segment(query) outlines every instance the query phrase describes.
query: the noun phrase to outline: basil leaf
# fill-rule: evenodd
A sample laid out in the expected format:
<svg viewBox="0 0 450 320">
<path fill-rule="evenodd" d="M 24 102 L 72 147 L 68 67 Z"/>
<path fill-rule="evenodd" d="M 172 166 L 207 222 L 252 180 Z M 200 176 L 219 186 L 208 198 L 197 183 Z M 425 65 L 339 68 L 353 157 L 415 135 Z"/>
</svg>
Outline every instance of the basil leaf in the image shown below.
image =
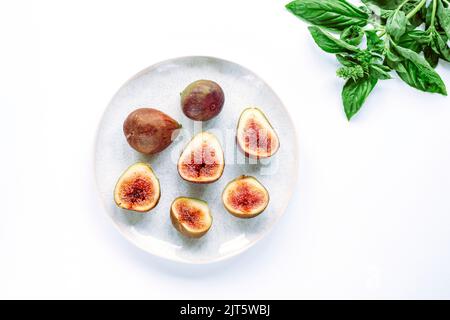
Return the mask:
<svg viewBox="0 0 450 320">
<path fill-rule="evenodd" d="M 319 47 L 326 52 L 335 54 L 342 53 L 356 52 L 360 49 L 347 43 L 346 42 L 336 38 L 329 33 L 316 26 L 310 26 L 308 28 L 314 40 Z"/>
<path fill-rule="evenodd" d="M 357 64 L 356 60 L 351 56 L 353 55 L 343 54 L 337 54 L 336 57 L 339 62 L 344 66 L 348 67 L 352 67 L 356 65 L 358 65 Z"/>
<path fill-rule="evenodd" d="M 411 86 L 422 91 L 447 95 L 446 87 L 440 76 L 436 72 L 425 59 L 424 57 L 409 49 L 398 46 L 391 42 L 394 49 L 403 60 L 396 65 L 395 69 L 402 80 Z"/>
<path fill-rule="evenodd" d="M 388 10 L 381 8 L 378 6 L 374 4 L 368 2 L 364 4 L 366 5 L 366 7 L 370 10 L 372 14 L 371 13 L 372 18 L 378 23 L 382 25 L 385 25 L 388 18 L 393 14 L 395 10 Z M 378 21 L 375 20 L 380 20 Z"/>
<path fill-rule="evenodd" d="M 447 61 L 450 61 L 450 49 L 447 45 L 447 38 L 443 36 L 438 32 L 434 30 L 433 35 L 434 44 L 433 48 L 440 58 L 441 58 Z"/>
<path fill-rule="evenodd" d="M 399 6 L 405 0 L 362 0 L 363 3 L 368 4 L 372 4 L 377 6 L 383 9 L 388 9 L 390 10 L 398 8 Z"/>
<path fill-rule="evenodd" d="M 408 21 L 405 12 L 397 10 L 398 11 L 395 11 L 393 15 L 388 18 L 386 26 L 386 30 L 388 34 L 392 36 L 395 40 L 397 40 L 406 32 L 406 28 Z"/>
<path fill-rule="evenodd" d="M 399 55 L 395 53 L 391 50 L 388 50 L 386 53 L 386 58 L 391 61 L 397 63 L 398 63 L 404 60 L 399 56 Z"/>
<path fill-rule="evenodd" d="M 424 49 L 424 56 L 426 60 L 432 68 L 436 68 L 438 64 L 439 60 L 439 55 L 432 46 L 426 46 Z"/>
<path fill-rule="evenodd" d="M 448 38 L 450 38 L 450 7 L 445 8 L 442 2 L 443 1 L 438 1 L 437 14 L 438 19 L 440 25 L 445 32 Z"/>
<path fill-rule="evenodd" d="M 350 26 L 355 25 L 363 27 L 368 23 L 368 14 L 357 7 L 343 0 L 295 0 L 286 5 L 286 8 L 296 16 L 314 25 L 337 30 L 343 30 Z"/>
<path fill-rule="evenodd" d="M 373 64 L 369 66 L 370 74 L 380 80 L 387 80 L 392 78 L 390 74 L 389 75 L 390 68 L 386 66 L 377 64 Z"/>
<path fill-rule="evenodd" d="M 359 8 L 359 9 L 364 12 L 368 15 L 370 15 L 368 16 L 372 15 L 372 12 L 369 7 L 365 5 L 361 5 L 357 7 Z"/>
<path fill-rule="evenodd" d="M 429 43 L 430 42 L 430 38 L 427 32 L 420 30 L 412 30 L 414 31 L 409 31 L 402 35 L 399 39 L 397 43 L 400 46 L 414 51 L 418 53 L 423 49 L 424 45 Z"/>
<path fill-rule="evenodd" d="M 359 26 L 354 25 L 347 28 L 341 33 L 340 38 L 342 40 L 352 45 L 356 46 L 360 45 L 363 38 L 364 33 L 361 27 Z"/>
<path fill-rule="evenodd" d="M 371 30 L 367 30 L 365 31 L 367 42 L 367 48 L 371 51 L 381 54 L 383 53 L 385 48 L 384 41 L 379 38 L 375 31 Z"/>
<path fill-rule="evenodd" d="M 344 110 L 348 120 L 349 120 L 359 111 L 369 95 L 377 83 L 378 79 L 369 75 L 365 75 L 364 77 L 357 80 L 349 79 L 345 84 L 342 91 L 342 99 L 344 107 Z"/>
</svg>

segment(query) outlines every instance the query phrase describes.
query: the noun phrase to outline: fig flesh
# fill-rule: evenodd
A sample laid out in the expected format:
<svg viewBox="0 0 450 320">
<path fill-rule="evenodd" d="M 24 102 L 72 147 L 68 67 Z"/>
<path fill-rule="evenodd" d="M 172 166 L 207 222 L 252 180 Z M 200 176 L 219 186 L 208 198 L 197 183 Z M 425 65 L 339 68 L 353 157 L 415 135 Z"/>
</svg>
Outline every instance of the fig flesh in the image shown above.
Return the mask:
<svg viewBox="0 0 450 320">
<path fill-rule="evenodd" d="M 115 187 L 114 194 L 114 199 L 117 206 L 124 209 L 143 213 L 151 210 L 158 204 L 160 197 L 160 186 L 159 181 L 150 165 L 145 163 L 136 163 L 128 168 L 120 177 Z"/>
<path fill-rule="evenodd" d="M 181 127 L 179 123 L 166 114 L 158 110 L 151 108 L 140 108 L 129 114 L 124 123 L 123 128 L 124 133 L 129 145 L 137 151 L 146 154 L 154 154 L 160 152 L 169 146 L 178 134 Z"/>
<path fill-rule="evenodd" d="M 210 80 L 199 80 L 189 84 L 181 94 L 181 104 L 183 112 L 186 116 L 193 120 L 200 121 L 207 121 L 217 116 L 221 111 L 223 107 L 225 99 L 223 90 L 218 84 Z"/>
<path fill-rule="evenodd" d="M 269 202 L 269 194 L 267 190 L 256 178 L 249 176 L 240 176 L 228 184 L 223 191 L 222 198 L 223 203 L 228 212 L 237 217 L 242 218 L 252 218 L 257 216 L 265 210 Z"/>
<path fill-rule="evenodd" d="M 195 136 L 187 145 L 180 156 L 177 167 L 180 175 L 184 180 L 194 183 L 211 183 L 217 181 L 222 175 L 224 168 L 224 155 L 220 143 L 214 135 L 208 132 L 201 132 Z"/>
<path fill-rule="evenodd" d="M 195 238 L 199 238 L 206 234 L 212 225 L 212 217 L 207 202 L 198 199 L 185 197 L 180 197 L 173 200 L 170 210 L 170 215 L 173 226 L 182 234 L 188 237 Z"/>
<path fill-rule="evenodd" d="M 242 112 L 238 122 L 237 133 L 237 142 L 239 146 L 243 151 L 247 157 L 251 157 L 256 159 L 272 157 L 278 150 L 280 145 L 278 136 L 264 113 L 258 108 L 252 108 L 254 107 L 246 109 Z"/>
</svg>

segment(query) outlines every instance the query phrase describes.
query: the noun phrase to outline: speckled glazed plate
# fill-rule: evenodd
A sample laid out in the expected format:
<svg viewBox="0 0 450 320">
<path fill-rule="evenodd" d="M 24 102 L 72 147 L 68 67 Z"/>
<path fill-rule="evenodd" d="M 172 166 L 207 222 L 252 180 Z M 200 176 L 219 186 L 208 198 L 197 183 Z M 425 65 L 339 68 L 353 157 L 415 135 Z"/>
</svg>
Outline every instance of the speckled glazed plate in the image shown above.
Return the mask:
<svg viewBox="0 0 450 320">
<path fill-rule="evenodd" d="M 139 72 L 121 87 L 108 106 L 99 125 L 95 154 L 95 172 L 99 191 L 107 213 L 123 235 L 135 245 L 152 254 L 172 260 L 190 263 L 207 263 L 222 260 L 238 254 L 249 248 L 265 235 L 282 215 L 290 199 L 297 175 L 298 158 L 296 136 L 293 122 L 279 98 L 267 84 L 251 71 L 235 63 L 211 57 L 191 56 L 164 61 Z M 138 107 L 153 107 L 166 113 L 182 124 L 183 128 L 173 143 L 165 150 L 157 155 L 147 156 L 138 153 L 129 146 L 122 131 L 123 122 L 129 113 Z M 183 148 L 193 135 L 201 131 L 213 132 L 220 141 L 224 150 L 226 166 L 223 175 L 217 182 L 207 185 L 197 185 L 182 180 L 177 172 L 176 163 Z M 145 215 L 118 209 L 113 200 L 113 191 L 117 179 L 126 168 L 138 161 L 149 162 L 160 180 L 161 196 L 158 206 Z M 236 146 L 235 133 L 238 119 L 242 110 L 250 106 L 257 106 L 264 111 L 279 136 L 281 145 L 279 151 L 271 158 L 259 161 L 247 159 Z M 255 176 L 270 192 L 270 202 L 266 210 L 256 218 L 244 220 L 232 216 L 225 210 L 221 201 L 222 191 L 228 182 L 243 174 Z M 186 117 L 181 110 L 179 93 L 190 83 L 199 79 L 208 79 L 219 83 L 225 92 L 225 104 L 221 113 L 215 118 L 205 123 L 195 122 Z M 187 239 L 176 231 L 170 221 L 169 210 L 171 202 L 178 196 L 196 197 L 208 202 L 213 216 L 213 225 L 206 235 L 199 239 Z"/>
</svg>

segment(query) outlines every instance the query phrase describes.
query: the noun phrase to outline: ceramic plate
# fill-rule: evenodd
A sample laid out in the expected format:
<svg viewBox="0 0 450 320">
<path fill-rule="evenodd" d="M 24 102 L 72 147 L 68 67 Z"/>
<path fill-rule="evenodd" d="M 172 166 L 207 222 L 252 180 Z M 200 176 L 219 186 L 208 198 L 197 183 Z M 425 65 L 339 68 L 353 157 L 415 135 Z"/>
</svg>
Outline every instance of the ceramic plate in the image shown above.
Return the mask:
<svg viewBox="0 0 450 320">
<path fill-rule="evenodd" d="M 115 95 L 105 111 L 99 126 L 95 154 L 95 170 L 99 191 L 107 212 L 122 234 L 135 245 L 152 254 L 172 260 L 191 263 L 207 263 L 221 260 L 233 256 L 246 250 L 267 234 L 283 213 L 290 199 L 297 175 L 297 143 L 293 122 L 279 98 L 271 88 L 253 72 L 235 63 L 216 58 L 195 56 L 171 59 L 152 66 L 140 72 L 123 85 Z M 139 107 L 150 107 L 158 109 L 180 122 L 183 127 L 179 135 L 167 149 L 157 155 L 147 156 L 138 153 L 129 146 L 123 134 L 123 122 L 130 112 Z M 182 180 L 178 174 L 176 164 L 181 151 L 194 134 L 203 130 L 214 133 L 222 144 L 225 156 L 225 170 L 220 180 L 210 185 L 197 185 Z M 138 161 L 149 162 L 160 180 L 161 196 L 158 206 L 146 214 L 134 213 L 117 208 L 113 200 L 113 192 L 116 181 L 126 168 Z M 242 110 L 250 106 L 257 106 L 264 111 L 279 136 L 281 145 L 279 151 L 269 159 L 257 161 L 247 159 L 236 146 L 235 133 L 238 119 Z M 221 195 L 226 184 L 240 175 L 253 175 L 269 190 L 270 202 L 266 210 L 256 218 L 243 220 L 230 215 L 223 207 Z M 216 118 L 204 123 L 192 121 L 183 114 L 180 105 L 180 92 L 190 83 L 199 79 L 210 79 L 221 85 L 225 94 L 225 104 L 222 111 Z M 213 225 L 206 235 L 199 239 L 187 239 L 176 231 L 170 221 L 169 210 L 171 202 L 178 196 L 187 196 L 202 199 L 208 202 L 213 216 Z"/>
</svg>

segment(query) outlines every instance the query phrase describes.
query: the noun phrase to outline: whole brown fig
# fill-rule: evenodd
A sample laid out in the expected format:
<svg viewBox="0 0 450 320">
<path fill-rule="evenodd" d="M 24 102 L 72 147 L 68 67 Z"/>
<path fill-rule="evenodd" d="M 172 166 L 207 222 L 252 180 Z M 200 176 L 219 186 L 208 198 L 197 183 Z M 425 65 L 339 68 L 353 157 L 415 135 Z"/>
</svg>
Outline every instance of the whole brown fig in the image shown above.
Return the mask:
<svg viewBox="0 0 450 320">
<path fill-rule="evenodd" d="M 179 123 L 166 114 L 158 110 L 151 108 L 140 108 L 129 114 L 124 123 L 123 130 L 126 138 L 131 147 L 137 151 L 146 154 L 154 154 L 160 152 L 169 146 L 178 134 L 181 127 Z"/>
<path fill-rule="evenodd" d="M 181 104 L 184 114 L 192 120 L 201 121 L 206 121 L 212 119 L 220 113 L 223 107 L 225 99 L 223 90 L 218 84 L 210 80 L 199 80 L 189 84 L 181 94 Z"/>
</svg>

